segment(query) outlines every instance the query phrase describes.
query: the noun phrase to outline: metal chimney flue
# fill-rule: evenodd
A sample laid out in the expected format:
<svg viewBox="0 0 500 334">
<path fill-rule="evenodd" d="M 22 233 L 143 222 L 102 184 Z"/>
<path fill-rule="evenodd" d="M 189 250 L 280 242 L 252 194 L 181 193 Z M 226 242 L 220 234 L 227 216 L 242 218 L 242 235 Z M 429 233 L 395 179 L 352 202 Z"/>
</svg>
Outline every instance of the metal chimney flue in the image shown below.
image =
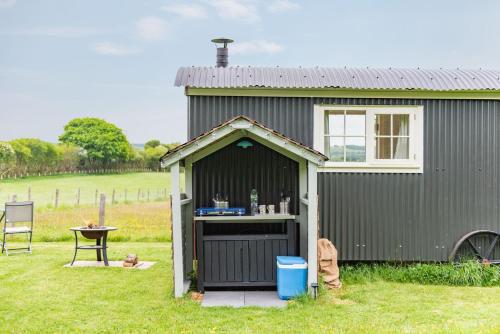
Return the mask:
<svg viewBox="0 0 500 334">
<path fill-rule="evenodd" d="M 228 50 L 228 44 L 235 42 L 231 39 L 225 38 L 215 38 L 217 39 L 212 39 L 212 41 L 216 46 L 217 53 L 216 58 L 216 67 L 227 67 L 229 63 L 228 59 L 229 55 Z"/>
</svg>

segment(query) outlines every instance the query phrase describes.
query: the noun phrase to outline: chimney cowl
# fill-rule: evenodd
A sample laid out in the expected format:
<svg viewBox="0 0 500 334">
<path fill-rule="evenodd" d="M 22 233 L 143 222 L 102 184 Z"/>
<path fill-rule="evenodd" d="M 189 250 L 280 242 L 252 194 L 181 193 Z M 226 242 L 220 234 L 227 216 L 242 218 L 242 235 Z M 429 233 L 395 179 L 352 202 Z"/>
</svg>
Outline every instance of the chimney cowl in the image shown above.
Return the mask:
<svg viewBox="0 0 500 334">
<path fill-rule="evenodd" d="M 228 60 L 229 53 L 228 52 L 228 44 L 233 43 L 233 39 L 223 38 L 214 38 L 216 39 L 212 39 L 212 41 L 216 46 L 217 50 L 216 61 L 216 67 L 227 67 L 229 63 Z"/>
</svg>

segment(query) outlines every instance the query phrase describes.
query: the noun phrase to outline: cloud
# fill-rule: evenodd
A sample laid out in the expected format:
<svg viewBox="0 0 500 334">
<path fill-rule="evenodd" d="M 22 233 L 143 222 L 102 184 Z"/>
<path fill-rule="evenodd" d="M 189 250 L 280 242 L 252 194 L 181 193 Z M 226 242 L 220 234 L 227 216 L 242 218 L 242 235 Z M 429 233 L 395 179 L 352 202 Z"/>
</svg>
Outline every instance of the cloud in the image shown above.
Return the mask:
<svg viewBox="0 0 500 334">
<path fill-rule="evenodd" d="M 283 46 L 274 42 L 263 40 L 255 40 L 253 41 L 248 41 L 244 42 L 236 43 L 231 47 L 230 52 L 236 54 L 244 55 L 265 54 L 275 54 L 280 52 L 284 50 Z"/>
<path fill-rule="evenodd" d="M 277 0 L 273 2 L 268 6 L 268 10 L 273 13 L 277 13 L 291 11 L 300 9 L 301 7 L 299 4 L 288 0 Z"/>
<path fill-rule="evenodd" d="M 239 20 L 247 22 L 252 22 L 259 21 L 260 17 L 258 13 L 257 7 L 254 1 L 250 0 L 210 0 L 209 4 L 214 7 L 219 17 L 224 19 L 235 20 Z"/>
<path fill-rule="evenodd" d="M 169 28 L 166 22 L 162 18 L 155 17 L 149 16 L 151 17 L 145 17 L 136 22 L 137 35 L 142 39 L 148 41 L 155 41 L 165 39 L 169 32 Z"/>
<path fill-rule="evenodd" d="M 183 18 L 190 19 L 200 19 L 208 17 L 205 7 L 198 4 L 173 4 L 164 6 L 160 9 L 175 14 Z"/>
<path fill-rule="evenodd" d="M 6 8 L 14 6 L 16 4 L 17 0 L 0 0 L 0 8 Z"/>
<path fill-rule="evenodd" d="M 1 35 L 7 35 L 30 36 L 60 37 L 65 38 L 76 38 L 90 36 L 100 34 L 102 31 L 92 28 L 68 27 L 38 27 L 34 28 L 22 29 L 18 30 L 4 31 L 0 32 Z"/>
<path fill-rule="evenodd" d="M 98 54 L 102 55 L 123 56 L 129 55 L 136 54 L 141 52 L 141 50 L 135 49 L 109 42 L 100 42 L 102 43 L 97 43 L 93 45 L 91 49 Z"/>
</svg>

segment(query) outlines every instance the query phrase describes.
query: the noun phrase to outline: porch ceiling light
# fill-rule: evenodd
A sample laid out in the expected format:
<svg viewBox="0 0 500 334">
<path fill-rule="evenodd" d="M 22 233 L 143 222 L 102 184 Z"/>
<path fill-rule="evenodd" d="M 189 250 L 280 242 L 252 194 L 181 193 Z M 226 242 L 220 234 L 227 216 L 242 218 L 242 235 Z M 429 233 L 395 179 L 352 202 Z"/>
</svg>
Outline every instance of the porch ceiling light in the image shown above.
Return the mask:
<svg viewBox="0 0 500 334">
<path fill-rule="evenodd" d="M 252 147 L 253 145 L 250 141 L 246 140 L 244 140 L 240 141 L 237 145 L 237 146 L 242 148 L 245 149 L 249 147 Z"/>
</svg>

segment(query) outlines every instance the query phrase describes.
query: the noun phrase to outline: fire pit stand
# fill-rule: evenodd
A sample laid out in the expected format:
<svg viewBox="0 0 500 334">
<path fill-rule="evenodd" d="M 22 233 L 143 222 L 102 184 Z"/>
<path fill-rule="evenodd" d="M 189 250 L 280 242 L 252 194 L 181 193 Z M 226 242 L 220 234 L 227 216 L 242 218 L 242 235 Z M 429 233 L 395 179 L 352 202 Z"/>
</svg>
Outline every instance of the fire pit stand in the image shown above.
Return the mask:
<svg viewBox="0 0 500 334">
<path fill-rule="evenodd" d="M 95 228 L 91 229 L 86 227 L 74 227 L 69 229 L 75 233 L 75 247 L 74 256 L 70 266 L 72 266 L 75 261 L 78 249 L 85 250 L 96 250 L 97 261 L 102 261 L 101 256 L 101 250 L 105 266 L 109 266 L 107 255 L 107 236 L 109 231 L 113 231 L 118 229 L 115 227 L 104 227 Z M 78 241 L 78 231 L 87 239 L 96 240 L 96 245 L 83 245 L 79 246 Z"/>
</svg>

